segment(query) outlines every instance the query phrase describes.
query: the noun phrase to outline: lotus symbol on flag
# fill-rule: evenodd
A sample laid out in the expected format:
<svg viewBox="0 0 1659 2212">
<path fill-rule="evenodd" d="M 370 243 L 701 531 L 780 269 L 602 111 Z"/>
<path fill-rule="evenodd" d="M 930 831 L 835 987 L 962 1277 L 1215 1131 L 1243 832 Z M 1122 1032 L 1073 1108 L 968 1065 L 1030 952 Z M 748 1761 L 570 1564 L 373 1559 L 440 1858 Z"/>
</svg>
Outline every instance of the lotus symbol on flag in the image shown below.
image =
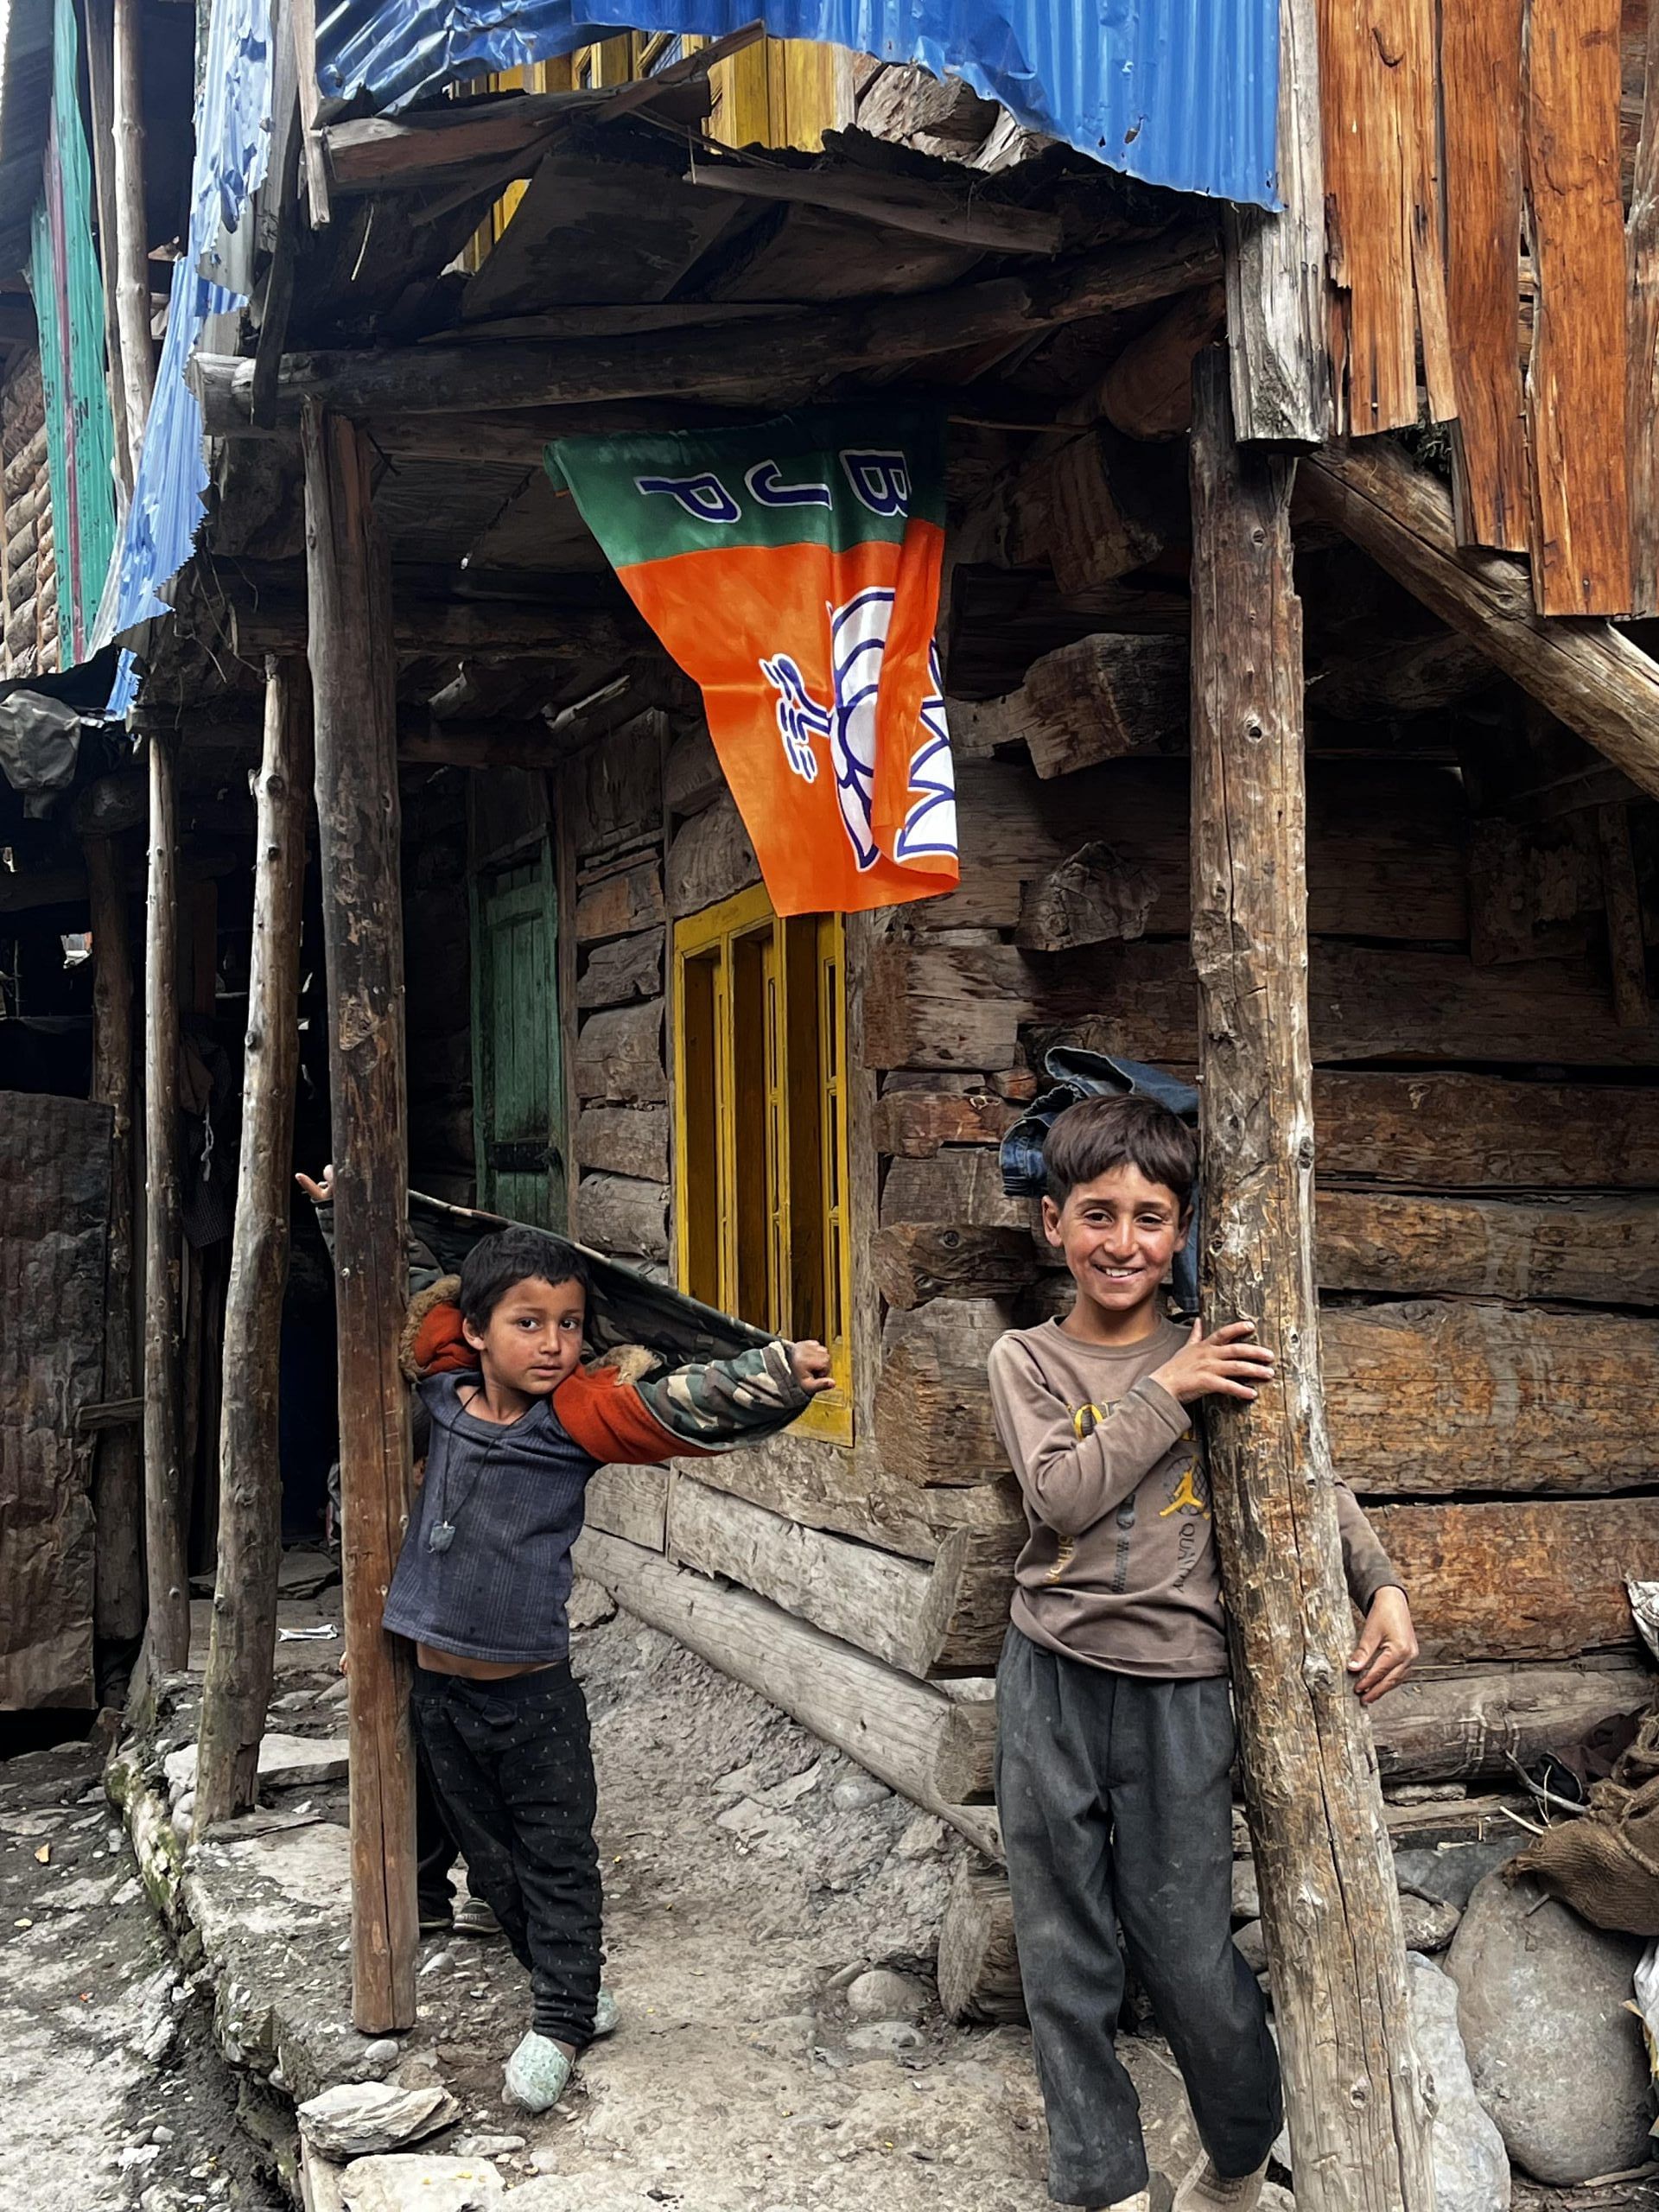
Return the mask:
<svg viewBox="0 0 1659 2212">
<path fill-rule="evenodd" d="M 779 694 L 775 713 L 788 766 L 809 784 L 819 773 L 814 740 L 827 741 L 843 827 L 860 872 L 870 868 L 880 856 L 873 824 L 880 683 L 895 594 L 891 588 L 870 588 L 830 613 L 834 701 L 826 706 L 813 697 L 797 663 L 785 653 L 760 662 L 762 672 Z M 930 653 L 930 688 L 920 706 L 921 741 L 910 758 L 908 783 L 915 797 L 896 840 L 893 857 L 900 862 L 957 850 L 954 779 L 937 651 Z"/>
</svg>

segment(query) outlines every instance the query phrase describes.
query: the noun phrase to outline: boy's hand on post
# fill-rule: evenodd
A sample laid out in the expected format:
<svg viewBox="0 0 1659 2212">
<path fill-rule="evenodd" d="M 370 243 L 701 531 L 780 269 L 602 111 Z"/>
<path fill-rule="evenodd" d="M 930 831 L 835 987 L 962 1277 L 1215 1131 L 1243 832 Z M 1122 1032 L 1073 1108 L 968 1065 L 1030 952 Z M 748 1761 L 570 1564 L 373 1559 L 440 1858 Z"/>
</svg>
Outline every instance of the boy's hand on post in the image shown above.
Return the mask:
<svg viewBox="0 0 1659 2212">
<path fill-rule="evenodd" d="M 296 1173 L 296 1181 L 304 1193 L 315 1204 L 333 1203 L 334 1194 L 334 1170 L 333 1163 L 325 1166 L 320 1180 L 315 1179 L 302 1173 Z"/>
<path fill-rule="evenodd" d="M 803 1340 L 793 1344 L 789 1347 L 791 1371 L 809 1395 L 815 1395 L 834 1386 L 830 1354 L 826 1347 L 815 1340 Z"/>
<path fill-rule="evenodd" d="M 1201 1321 L 1195 1319 L 1186 1345 L 1151 1377 L 1183 1405 L 1210 1395 L 1228 1395 L 1249 1401 L 1257 1396 L 1256 1386 L 1274 1380 L 1274 1361 L 1271 1350 L 1253 1341 L 1254 1323 L 1238 1320 L 1222 1325 L 1205 1337 Z"/>
<path fill-rule="evenodd" d="M 1419 1647 L 1405 1591 L 1392 1585 L 1379 1591 L 1370 1605 L 1358 1643 L 1347 1662 L 1349 1672 L 1357 1677 L 1354 1687 L 1362 1704 L 1372 1705 L 1402 1682 L 1418 1656 Z"/>
</svg>

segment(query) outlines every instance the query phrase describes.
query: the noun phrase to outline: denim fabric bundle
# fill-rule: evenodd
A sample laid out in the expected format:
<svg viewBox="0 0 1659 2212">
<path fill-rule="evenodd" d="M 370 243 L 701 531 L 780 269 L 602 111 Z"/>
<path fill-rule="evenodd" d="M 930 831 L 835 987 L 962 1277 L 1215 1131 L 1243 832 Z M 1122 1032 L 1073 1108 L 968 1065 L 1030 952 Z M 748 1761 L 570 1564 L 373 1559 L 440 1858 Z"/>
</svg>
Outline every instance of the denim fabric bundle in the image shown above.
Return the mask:
<svg viewBox="0 0 1659 2212">
<path fill-rule="evenodd" d="M 1047 1185 L 1043 1147 L 1050 1128 L 1059 1114 L 1084 1098 L 1103 1096 L 1150 1096 L 1185 1121 L 1196 1123 L 1199 1101 L 1198 1089 L 1154 1066 L 1077 1047 L 1055 1046 L 1045 1055 L 1044 1071 L 1052 1083 L 1001 1141 L 1000 1161 L 1005 1193 L 1012 1197 L 1042 1196 Z M 1183 1314 L 1196 1314 L 1199 1309 L 1198 1255 L 1200 1245 L 1197 1191 L 1186 1245 L 1173 1259 L 1172 1288 L 1176 1306 Z"/>
</svg>

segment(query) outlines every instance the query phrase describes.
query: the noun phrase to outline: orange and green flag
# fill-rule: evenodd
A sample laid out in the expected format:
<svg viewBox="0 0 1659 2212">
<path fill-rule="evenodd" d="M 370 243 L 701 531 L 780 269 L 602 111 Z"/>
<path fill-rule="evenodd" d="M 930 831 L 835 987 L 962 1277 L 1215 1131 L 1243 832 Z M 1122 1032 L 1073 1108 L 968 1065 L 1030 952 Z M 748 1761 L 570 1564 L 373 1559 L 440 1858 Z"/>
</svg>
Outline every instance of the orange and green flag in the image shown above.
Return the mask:
<svg viewBox="0 0 1659 2212">
<path fill-rule="evenodd" d="M 855 406 L 810 409 L 743 428 L 653 436 L 568 439 L 548 447 L 549 474 L 569 489 L 633 601 L 671 656 L 702 687 L 711 736 L 779 914 L 862 910 L 946 893 L 958 882 L 954 778 L 934 638 L 944 539 L 944 416 L 931 408 Z"/>
</svg>

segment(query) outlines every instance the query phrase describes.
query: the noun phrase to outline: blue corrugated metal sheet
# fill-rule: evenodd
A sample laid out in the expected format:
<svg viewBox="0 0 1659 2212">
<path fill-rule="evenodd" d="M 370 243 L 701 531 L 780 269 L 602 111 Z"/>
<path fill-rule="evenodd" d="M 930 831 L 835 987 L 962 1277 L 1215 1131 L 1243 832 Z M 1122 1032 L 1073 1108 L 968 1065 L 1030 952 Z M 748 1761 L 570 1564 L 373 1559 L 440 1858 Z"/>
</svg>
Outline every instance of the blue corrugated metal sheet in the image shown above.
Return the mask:
<svg viewBox="0 0 1659 2212">
<path fill-rule="evenodd" d="M 185 365 L 207 319 L 238 308 L 243 296 L 219 281 L 247 258 L 235 254 L 235 238 L 264 174 L 269 152 L 271 59 L 269 0 L 215 0 L 195 120 L 195 146 L 188 251 L 175 266 L 167 329 L 134 493 L 99 610 L 93 649 L 167 610 L 164 589 L 188 558 L 202 518 L 207 478 L 199 405 L 184 381 Z M 131 664 L 124 663 L 111 710 L 123 713 L 131 696 Z"/>
<path fill-rule="evenodd" d="M 366 92 L 377 108 L 397 108 L 456 80 L 546 59 L 625 29 L 722 35 L 760 16 L 775 37 L 820 41 L 963 79 L 1029 125 L 1151 184 L 1275 206 L 1278 0 L 336 0 L 318 26 L 319 74 L 325 98 L 346 101 Z"/>
</svg>

